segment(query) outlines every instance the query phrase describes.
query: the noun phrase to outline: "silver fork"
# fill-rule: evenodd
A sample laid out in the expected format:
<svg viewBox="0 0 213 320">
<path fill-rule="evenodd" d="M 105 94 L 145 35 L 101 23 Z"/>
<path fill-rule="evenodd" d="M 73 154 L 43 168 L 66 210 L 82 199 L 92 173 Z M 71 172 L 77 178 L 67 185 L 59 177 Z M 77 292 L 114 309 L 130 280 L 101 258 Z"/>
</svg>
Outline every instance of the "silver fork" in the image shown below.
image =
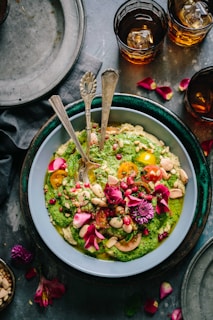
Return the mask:
<svg viewBox="0 0 213 320">
<path fill-rule="evenodd" d="M 63 125 L 67 132 L 74 142 L 76 146 L 76 147 L 81 155 L 83 164 L 82 165 L 79 170 L 79 180 L 83 181 L 84 182 L 89 182 L 88 174 L 88 170 L 93 167 L 97 167 L 100 165 L 91 161 L 87 155 L 84 151 L 80 143 L 72 125 L 69 119 L 65 109 L 62 101 L 59 95 L 54 95 L 50 97 L 49 101 L 55 112 Z"/>
</svg>

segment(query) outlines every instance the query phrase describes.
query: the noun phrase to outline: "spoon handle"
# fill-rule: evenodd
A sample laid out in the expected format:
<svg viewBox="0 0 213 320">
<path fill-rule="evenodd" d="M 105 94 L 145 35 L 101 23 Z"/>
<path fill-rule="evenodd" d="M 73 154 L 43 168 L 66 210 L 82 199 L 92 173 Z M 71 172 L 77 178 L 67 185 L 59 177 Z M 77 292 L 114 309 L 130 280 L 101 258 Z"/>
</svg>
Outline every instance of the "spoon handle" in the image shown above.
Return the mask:
<svg viewBox="0 0 213 320">
<path fill-rule="evenodd" d="M 71 123 L 66 112 L 60 96 L 56 95 L 54 95 L 50 97 L 49 101 L 52 107 L 63 125 L 67 132 L 74 142 L 78 150 L 81 155 L 84 162 L 89 162 L 89 160 L 82 147 L 78 139 Z"/>
<path fill-rule="evenodd" d="M 108 123 L 109 115 L 112 101 L 118 79 L 118 72 L 112 69 L 108 69 L 103 72 L 101 76 L 102 84 L 102 109 L 101 130 L 101 137 L 100 141 L 99 148 L 102 149 L 104 144 L 105 138 L 106 130 Z"/>
<path fill-rule="evenodd" d="M 89 153 L 91 136 L 91 107 L 92 101 L 95 95 L 97 86 L 97 82 L 92 72 L 86 72 L 82 78 L 81 77 L 80 86 L 80 90 L 81 96 L 84 101 L 85 107 L 86 122 L 87 138 L 87 156 Z"/>
</svg>

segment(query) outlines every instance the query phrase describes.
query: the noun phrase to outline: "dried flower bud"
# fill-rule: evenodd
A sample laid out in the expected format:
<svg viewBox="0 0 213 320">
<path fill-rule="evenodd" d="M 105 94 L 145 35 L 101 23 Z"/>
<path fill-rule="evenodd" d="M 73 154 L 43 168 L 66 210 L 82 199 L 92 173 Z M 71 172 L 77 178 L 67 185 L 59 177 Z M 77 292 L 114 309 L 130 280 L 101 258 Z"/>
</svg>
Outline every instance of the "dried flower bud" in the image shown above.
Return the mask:
<svg viewBox="0 0 213 320">
<path fill-rule="evenodd" d="M 33 258 L 33 254 L 21 245 L 16 245 L 12 248 L 11 253 L 11 259 L 13 259 L 16 263 L 27 264 L 31 262 Z"/>
</svg>

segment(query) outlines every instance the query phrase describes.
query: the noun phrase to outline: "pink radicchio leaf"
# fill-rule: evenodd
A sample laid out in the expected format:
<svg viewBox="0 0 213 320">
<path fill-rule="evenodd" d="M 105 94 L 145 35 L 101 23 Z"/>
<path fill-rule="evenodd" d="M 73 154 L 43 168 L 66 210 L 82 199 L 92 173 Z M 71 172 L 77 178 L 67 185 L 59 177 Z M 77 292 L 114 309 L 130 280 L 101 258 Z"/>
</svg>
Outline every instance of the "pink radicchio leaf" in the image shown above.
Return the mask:
<svg viewBox="0 0 213 320">
<path fill-rule="evenodd" d="M 123 204 L 124 202 L 121 190 L 116 186 L 111 186 L 108 184 L 106 184 L 104 191 L 106 197 L 109 204 L 113 204 L 117 205 L 119 204 Z"/>
<path fill-rule="evenodd" d="M 213 147 L 213 139 L 211 139 L 209 140 L 204 141 L 201 143 L 201 147 L 206 157 L 207 156 L 208 156 L 211 151 L 211 150 Z"/>
<path fill-rule="evenodd" d="M 173 289 L 170 283 L 168 282 L 162 282 L 162 284 L 160 286 L 160 297 L 161 301 L 163 299 L 173 292 Z"/>
<path fill-rule="evenodd" d="M 144 88 L 148 90 L 155 90 L 157 86 L 155 81 L 150 77 L 148 77 L 144 78 L 143 80 L 141 80 L 138 82 L 137 83 L 138 86 Z"/>
<path fill-rule="evenodd" d="M 56 279 L 56 278 L 52 280 L 48 280 L 43 276 L 41 276 L 39 284 L 35 294 L 34 299 L 35 303 L 37 303 L 42 307 L 47 307 L 48 305 L 52 305 L 52 302 L 54 298 L 60 298 L 65 292 L 65 286 Z"/>
<path fill-rule="evenodd" d="M 14 262 L 22 264 L 28 264 L 32 261 L 33 257 L 33 254 L 24 247 L 21 245 L 17 244 L 16 246 L 15 244 L 11 250 L 11 258 Z"/>
<path fill-rule="evenodd" d="M 160 86 L 156 88 L 155 91 L 165 100 L 169 100 L 171 99 L 173 95 L 173 91 L 171 87 L 167 86 Z"/>
<path fill-rule="evenodd" d="M 158 301 L 153 299 L 149 299 L 145 302 L 144 309 L 145 311 L 150 314 L 155 314 L 157 312 L 158 308 Z"/>
<path fill-rule="evenodd" d="M 183 320 L 182 311 L 180 308 L 178 308 L 174 310 L 173 311 L 171 315 L 171 320 Z"/>
<path fill-rule="evenodd" d="M 73 225 L 75 228 L 79 228 L 81 227 L 91 218 L 91 214 L 89 213 L 76 213 L 74 216 L 73 221 Z"/>
<path fill-rule="evenodd" d="M 59 169 L 65 169 L 67 165 L 66 164 L 66 160 L 62 158 L 57 158 L 53 160 L 49 163 L 48 167 L 48 171 L 50 172 L 53 172 Z"/>
<path fill-rule="evenodd" d="M 179 89 L 181 92 L 185 91 L 188 87 L 190 80 L 190 78 L 185 78 L 181 80 L 179 84 Z"/>
</svg>

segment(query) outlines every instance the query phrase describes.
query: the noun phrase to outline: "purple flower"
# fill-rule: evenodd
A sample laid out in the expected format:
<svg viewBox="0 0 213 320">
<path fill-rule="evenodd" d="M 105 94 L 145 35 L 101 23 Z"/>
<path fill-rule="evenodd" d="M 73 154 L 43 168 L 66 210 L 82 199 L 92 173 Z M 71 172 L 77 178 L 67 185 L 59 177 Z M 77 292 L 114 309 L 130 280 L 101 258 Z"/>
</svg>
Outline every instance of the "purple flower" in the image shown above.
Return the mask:
<svg viewBox="0 0 213 320">
<path fill-rule="evenodd" d="M 154 215 L 154 209 L 151 203 L 143 199 L 142 198 L 140 202 L 137 206 L 131 207 L 131 211 L 130 214 L 133 220 L 140 225 L 148 223 L 150 219 L 153 219 Z"/>
<path fill-rule="evenodd" d="M 19 245 L 15 245 L 11 250 L 11 259 L 13 259 L 16 263 L 27 264 L 31 262 L 33 258 L 33 254 L 21 245 L 17 244 Z"/>
</svg>

